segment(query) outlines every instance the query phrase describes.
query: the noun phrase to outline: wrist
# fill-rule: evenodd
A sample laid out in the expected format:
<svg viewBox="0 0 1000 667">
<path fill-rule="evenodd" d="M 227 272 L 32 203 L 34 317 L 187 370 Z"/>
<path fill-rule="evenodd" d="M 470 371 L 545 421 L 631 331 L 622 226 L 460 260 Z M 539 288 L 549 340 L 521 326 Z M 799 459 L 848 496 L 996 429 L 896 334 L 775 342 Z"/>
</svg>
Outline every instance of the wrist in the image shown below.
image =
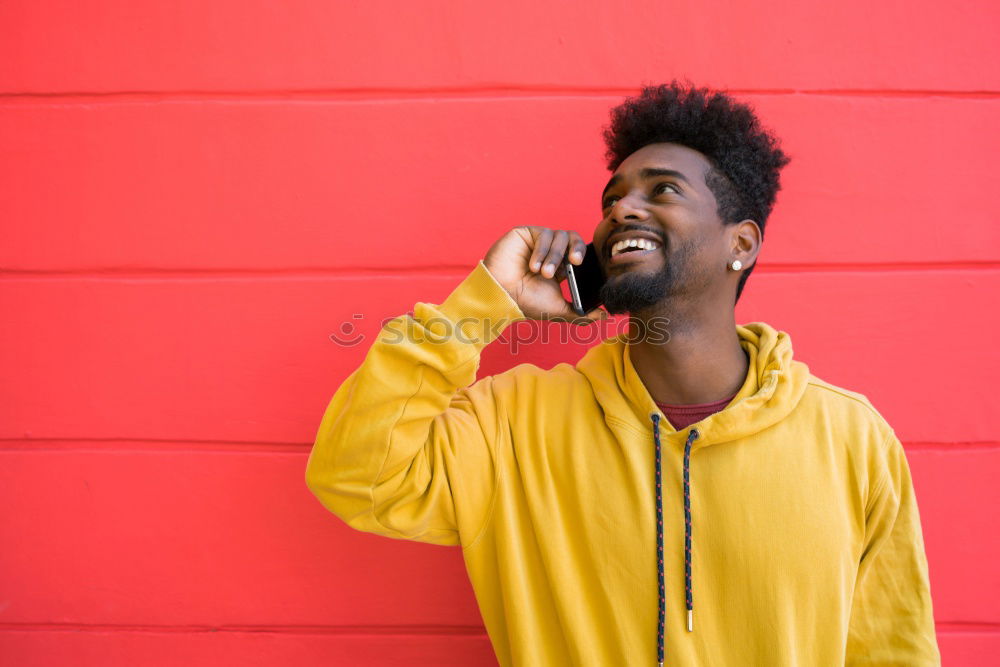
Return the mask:
<svg viewBox="0 0 1000 667">
<path fill-rule="evenodd" d="M 516 304 L 516 299 L 514 291 L 506 286 L 498 277 L 498 271 L 495 270 L 488 258 L 481 261 L 486 272 L 496 285 L 502 288 Z"/>
<path fill-rule="evenodd" d="M 445 317 L 465 335 L 463 339 L 472 342 L 481 348 L 496 338 L 508 326 L 519 319 L 527 319 L 515 300 L 487 269 L 485 264 L 481 260 L 472 271 L 449 295 L 440 305 L 432 307 L 437 314 Z"/>
</svg>

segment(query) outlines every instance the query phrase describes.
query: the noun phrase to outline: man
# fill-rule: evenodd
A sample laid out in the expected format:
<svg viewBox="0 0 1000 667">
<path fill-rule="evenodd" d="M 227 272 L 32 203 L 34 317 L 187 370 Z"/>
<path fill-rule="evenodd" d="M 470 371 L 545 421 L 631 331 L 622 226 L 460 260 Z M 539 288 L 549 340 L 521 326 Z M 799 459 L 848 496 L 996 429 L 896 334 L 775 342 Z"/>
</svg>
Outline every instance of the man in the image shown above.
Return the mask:
<svg viewBox="0 0 1000 667">
<path fill-rule="evenodd" d="M 608 313 L 629 313 L 630 332 L 593 346 L 576 365 L 560 364 L 547 371 L 526 363 L 476 382 L 480 351 L 516 319 L 542 319 L 592 323 L 606 316 L 600 308 L 579 319 L 562 296 L 563 258 L 579 266 L 586 248 L 579 233 L 538 226 L 518 227 L 505 234 L 440 305 L 423 303 L 385 325 L 360 367 L 338 388 L 322 420 L 306 471 L 307 485 L 325 506 L 356 530 L 442 545 L 459 545 L 500 665 L 940 665 L 919 515 L 904 450 L 893 430 L 863 395 L 825 383 L 794 358 L 789 334 L 761 322 L 736 325 L 733 308 L 758 255 L 786 157 L 749 108 L 726 95 L 675 83 L 649 88 L 615 109 L 605 134 L 612 177 L 602 197 L 603 216 L 592 241 L 607 281 L 600 292 Z"/>
</svg>

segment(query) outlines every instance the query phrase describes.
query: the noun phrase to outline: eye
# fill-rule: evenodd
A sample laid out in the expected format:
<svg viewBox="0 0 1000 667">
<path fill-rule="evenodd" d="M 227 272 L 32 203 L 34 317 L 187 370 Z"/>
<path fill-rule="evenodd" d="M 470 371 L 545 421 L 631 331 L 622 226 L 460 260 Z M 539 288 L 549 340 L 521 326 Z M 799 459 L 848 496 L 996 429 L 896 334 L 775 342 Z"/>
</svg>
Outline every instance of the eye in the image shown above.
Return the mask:
<svg viewBox="0 0 1000 667">
<path fill-rule="evenodd" d="M 653 190 L 654 195 L 661 194 L 667 191 L 675 193 L 680 193 L 679 188 L 675 185 L 671 183 L 664 182 L 656 185 Z M 669 190 L 665 190 L 665 188 L 669 188 Z"/>
<path fill-rule="evenodd" d="M 602 209 L 606 209 L 613 205 L 615 201 L 616 201 L 620 198 L 616 196 L 612 195 L 604 199 L 602 203 Z"/>
</svg>

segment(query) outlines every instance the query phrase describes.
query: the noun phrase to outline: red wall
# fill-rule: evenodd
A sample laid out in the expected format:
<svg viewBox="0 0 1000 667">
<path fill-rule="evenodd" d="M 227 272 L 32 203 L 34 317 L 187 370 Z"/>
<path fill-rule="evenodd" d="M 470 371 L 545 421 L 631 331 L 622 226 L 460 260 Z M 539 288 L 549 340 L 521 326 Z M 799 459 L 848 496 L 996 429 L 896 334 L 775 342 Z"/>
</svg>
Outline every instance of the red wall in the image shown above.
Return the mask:
<svg viewBox="0 0 1000 667">
<path fill-rule="evenodd" d="M 304 464 L 323 410 L 338 385 L 363 357 L 366 346 L 336 347 L 328 336 L 350 321 L 371 341 L 379 320 L 443 298 L 503 232 L 520 223 L 592 231 L 605 179 L 600 132 L 609 108 L 643 84 L 677 77 L 732 90 L 755 105 L 792 156 L 757 268 L 737 309 L 738 321 L 764 320 L 793 334 L 797 354 L 822 378 L 868 395 L 904 440 L 923 520 L 941 649 L 947 665 L 984 665 L 1000 651 L 999 423 L 996 414 L 1000 285 L 1000 213 L 995 162 L 1000 150 L 1000 16 L 994 2 L 829 3 L 635 2 L 508 0 L 504 3 L 257 1 L 74 2 L 7 0 L 0 7 L 0 471 L 0 660 L 13 665 L 491 665 L 494 660 L 458 551 L 353 532 L 324 510 L 304 486 Z M 582 346 L 533 345 L 514 356 L 503 346 L 487 349 L 483 374 L 526 360 L 546 366 L 580 357 Z"/>
</svg>

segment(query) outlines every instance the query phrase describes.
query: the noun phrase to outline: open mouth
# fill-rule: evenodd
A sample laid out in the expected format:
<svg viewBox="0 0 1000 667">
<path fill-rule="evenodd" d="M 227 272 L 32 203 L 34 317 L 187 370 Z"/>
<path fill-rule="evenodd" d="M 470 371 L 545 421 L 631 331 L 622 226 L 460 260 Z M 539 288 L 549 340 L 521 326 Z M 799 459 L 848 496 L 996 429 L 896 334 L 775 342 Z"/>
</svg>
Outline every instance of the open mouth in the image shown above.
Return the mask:
<svg viewBox="0 0 1000 667">
<path fill-rule="evenodd" d="M 608 261 L 610 265 L 613 265 L 637 261 L 642 259 L 651 254 L 658 254 L 661 247 L 659 243 L 648 239 L 640 238 L 638 239 L 630 239 L 618 241 L 612 246 L 610 256 Z"/>
</svg>

